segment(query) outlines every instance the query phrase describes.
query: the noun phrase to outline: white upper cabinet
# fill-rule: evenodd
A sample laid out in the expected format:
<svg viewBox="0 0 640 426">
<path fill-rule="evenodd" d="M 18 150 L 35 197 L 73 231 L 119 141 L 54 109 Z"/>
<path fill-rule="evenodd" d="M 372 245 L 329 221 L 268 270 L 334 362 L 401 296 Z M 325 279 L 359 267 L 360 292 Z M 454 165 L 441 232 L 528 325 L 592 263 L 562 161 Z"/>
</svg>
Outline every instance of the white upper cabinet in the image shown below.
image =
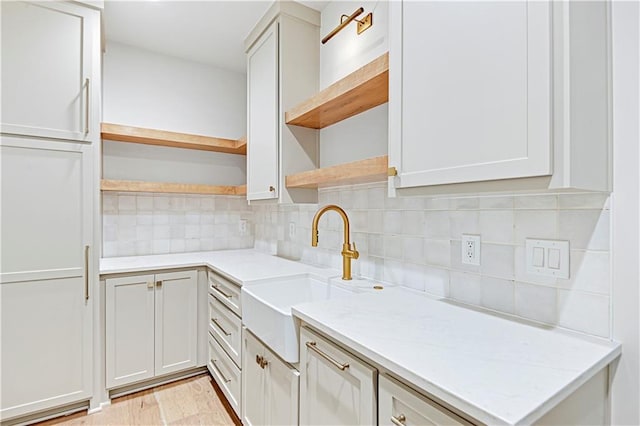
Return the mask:
<svg viewBox="0 0 640 426">
<path fill-rule="evenodd" d="M 285 175 L 316 169 L 318 165 L 318 131 L 285 124 L 285 112 L 318 91 L 320 38 L 319 33 L 320 13 L 293 1 L 276 1 L 256 25 L 245 41 L 247 56 L 247 199 L 251 201 L 272 200 L 282 203 L 317 202 L 317 191 L 308 189 L 290 189 L 285 187 Z"/>
<path fill-rule="evenodd" d="M 1 133 L 84 141 L 96 140 L 99 136 L 99 96 L 100 13 L 96 10 L 64 2 L 32 2 L 13 1 L 1 3 L 2 71 L 2 116 Z"/>
<path fill-rule="evenodd" d="M 477 182 L 532 179 L 528 185 L 543 189 L 568 187 L 606 191 L 609 187 L 608 79 L 608 16 L 606 3 L 599 2 L 576 4 L 535 1 L 503 2 L 404 2 L 390 2 L 390 60 L 389 165 L 397 169 L 397 176 L 390 180 L 392 188 L 409 188 Z M 492 190 L 489 184 L 469 190 Z M 588 169 L 594 174 L 586 177 Z"/>
<path fill-rule="evenodd" d="M 247 140 L 252 141 L 248 144 L 247 191 L 247 200 L 255 200 L 277 198 L 278 174 L 278 23 L 274 22 L 253 46 L 247 55 L 248 111 L 248 125 Z"/>
</svg>

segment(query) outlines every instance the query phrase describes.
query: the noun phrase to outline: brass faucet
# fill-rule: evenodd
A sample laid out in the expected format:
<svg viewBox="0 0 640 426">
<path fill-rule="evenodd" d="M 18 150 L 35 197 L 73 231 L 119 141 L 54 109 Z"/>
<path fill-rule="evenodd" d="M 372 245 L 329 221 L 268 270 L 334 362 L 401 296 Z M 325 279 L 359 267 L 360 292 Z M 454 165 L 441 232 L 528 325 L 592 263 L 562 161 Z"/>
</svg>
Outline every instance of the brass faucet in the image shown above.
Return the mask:
<svg viewBox="0 0 640 426">
<path fill-rule="evenodd" d="M 340 215 L 343 220 L 344 228 L 344 237 L 343 246 L 341 254 L 343 258 L 343 280 L 352 280 L 351 267 L 351 259 L 358 259 L 359 253 L 356 249 L 355 243 L 351 244 L 350 241 L 349 231 L 350 227 L 348 217 L 345 211 L 337 205 L 327 205 L 317 211 L 313 219 L 312 226 L 312 240 L 311 245 L 316 248 L 318 244 L 318 223 L 322 215 L 326 212 L 330 210 L 336 211 Z"/>
</svg>

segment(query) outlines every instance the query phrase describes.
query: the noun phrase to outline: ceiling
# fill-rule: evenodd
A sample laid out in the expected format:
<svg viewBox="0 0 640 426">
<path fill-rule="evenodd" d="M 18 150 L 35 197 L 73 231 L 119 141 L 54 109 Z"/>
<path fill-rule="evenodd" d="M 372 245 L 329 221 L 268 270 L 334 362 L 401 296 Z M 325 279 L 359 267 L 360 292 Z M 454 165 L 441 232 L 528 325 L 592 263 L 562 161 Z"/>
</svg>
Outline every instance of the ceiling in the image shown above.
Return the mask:
<svg viewBox="0 0 640 426">
<path fill-rule="evenodd" d="M 104 25 L 107 42 L 114 41 L 160 53 L 185 59 L 204 63 L 244 73 L 246 69 L 244 46 L 244 39 L 273 2 L 269 0 L 256 1 L 234 0 L 219 1 L 221 0 L 199 1 L 179 0 L 167 1 L 163 0 L 125 1 L 106 0 L 104 12 Z M 328 1 L 311 0 L 299 2 L 318 10 L 324 8 Z"/>
</svg>

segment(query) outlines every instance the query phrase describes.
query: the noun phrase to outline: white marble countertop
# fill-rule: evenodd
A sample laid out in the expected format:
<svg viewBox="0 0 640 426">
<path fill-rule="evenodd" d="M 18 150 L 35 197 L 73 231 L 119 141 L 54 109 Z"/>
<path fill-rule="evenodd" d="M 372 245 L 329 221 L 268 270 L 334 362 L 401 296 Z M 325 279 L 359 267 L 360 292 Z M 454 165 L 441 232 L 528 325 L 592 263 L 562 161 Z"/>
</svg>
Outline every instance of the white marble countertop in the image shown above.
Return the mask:
<svg viewBox="0 0 640 426">
<path fill-rule="evenodd" d="M 397 376 L 486 424 L 529 424 L 534 422 L 618 356 L 622 350 L 619 344 L 580 336 L 558 330 L 521 323 L 515 320 L 465 308 L 407 289 L 396 287 L 375 293 L 357 294 L 347 298 L 297 305 L 292 308 L 294 315 Z"/>
<path fill-rule="evenodd" d="M 322 278 L 329 278 L 341 275 L 339 271 L 328 268 L 320 268 L 266 254 L 252 249 L 244 249 L 242 250 L 229 250 L 157 255 L 104 258 L 100 259 L 100 275 L 195 267 L 208 267 L 241 285 L 256 281 L 273 278 L 309 274 Z"/>
</svg>

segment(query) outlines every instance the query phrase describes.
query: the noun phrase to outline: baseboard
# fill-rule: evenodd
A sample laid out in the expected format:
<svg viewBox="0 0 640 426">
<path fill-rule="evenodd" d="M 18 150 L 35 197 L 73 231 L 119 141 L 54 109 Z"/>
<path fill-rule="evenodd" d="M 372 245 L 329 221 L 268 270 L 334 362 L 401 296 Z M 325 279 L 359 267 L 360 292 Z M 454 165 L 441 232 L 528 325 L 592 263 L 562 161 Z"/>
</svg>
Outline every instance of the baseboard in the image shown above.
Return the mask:
<svg viewBox="0 0 640 426">
<path fill-rule="evenodd" d="M 109 390 L 109 398 L 112 399 L 151 388 L 183 379 L 202 374 L 208 371 L 206 367 L 197 367 L 185 371 L 179 372 L 156 378 Z"/>
<path fill-rule="evenodd" d="M 88 415 L 100 412 L 104 409 L 103 408 L 111 405 L 111 401 L 110 400 L 105 402 L 100 403 L 98 407 L 92 408 L 90 408 L 87 412 Z"/>
</svg>

